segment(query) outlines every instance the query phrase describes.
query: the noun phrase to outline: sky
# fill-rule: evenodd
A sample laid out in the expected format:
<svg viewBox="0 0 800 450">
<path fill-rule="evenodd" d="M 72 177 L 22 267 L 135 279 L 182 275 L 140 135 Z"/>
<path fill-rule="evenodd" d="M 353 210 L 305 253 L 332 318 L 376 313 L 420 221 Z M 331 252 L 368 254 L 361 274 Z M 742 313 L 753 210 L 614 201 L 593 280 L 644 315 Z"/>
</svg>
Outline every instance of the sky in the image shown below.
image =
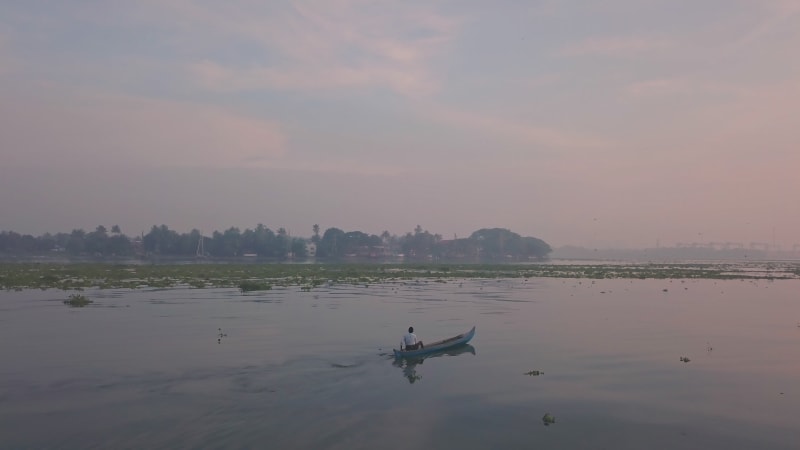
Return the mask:
<svg viewBox="0 0 800 450">
<path fill-rule="evenodd" d="M 284 227 L 294 236 L 311 236 L 313 226 L 403 235 L 418 226 L 447 238 L 466 237 L 479 228 L 499 227 L 543 239 L 552 246 L 573 245 L 604 248 L 640 248 L 696 242 L 774 242 L 787 250 L 800 240 L 800 0 L 409 1 L 116 0 L 6 0 L 0 3 L 0 229 L 36 235 L 119 224 L 124 234 L 137 235 L 161 223 L 179 232 L 254 228 L 259 222 L 274 230 Z"/>
</svg>

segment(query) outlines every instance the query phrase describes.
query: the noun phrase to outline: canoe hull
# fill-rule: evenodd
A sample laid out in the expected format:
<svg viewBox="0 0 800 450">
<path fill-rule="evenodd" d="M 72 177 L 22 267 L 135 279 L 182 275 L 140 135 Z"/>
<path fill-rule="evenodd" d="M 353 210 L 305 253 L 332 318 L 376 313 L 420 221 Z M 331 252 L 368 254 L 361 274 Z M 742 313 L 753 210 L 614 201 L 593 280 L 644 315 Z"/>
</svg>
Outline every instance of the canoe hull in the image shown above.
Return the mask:
<svg viewBox="0 0 800 450">
<path fill-rule="evenodd" d="M 475 336 L 475 326 L 470 331 L 445 340 L 431 343 L 427 345 L 422 349 L 407 351 L 393 350 L 395 358 L 412 357 L 422 356 L 468 343 Z"/>
</svg>

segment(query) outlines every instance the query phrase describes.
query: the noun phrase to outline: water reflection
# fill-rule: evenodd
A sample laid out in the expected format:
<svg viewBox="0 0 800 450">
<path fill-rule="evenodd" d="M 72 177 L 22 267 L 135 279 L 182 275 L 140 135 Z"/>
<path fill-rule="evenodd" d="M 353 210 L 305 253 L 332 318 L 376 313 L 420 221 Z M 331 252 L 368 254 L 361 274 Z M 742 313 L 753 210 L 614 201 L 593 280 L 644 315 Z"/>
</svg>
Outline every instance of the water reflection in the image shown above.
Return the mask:
<svg viewBox="0 0 800 450">
<path fill-rule="evenodd" d="M 417 365 L 423 364 L 424 360 L 434 358 L 445 356 L 456 356 L 466 354 L 476 355 L 476 351 L 474 346 L 470 344 L 464 344 L 459 346 L 450 348 L 424 355 L 415 357 L 404 357 L 395 359 L 393 365 L 402 369 L 404 375 L 408 380 L 412 384 L 421 379 L 421 375 L 417 374 L 416 369 Z"/>
<path fill-rule="evenodd" d="M 257 301 L 232 289 L 131 290 L 114 300 L 90 289 L 83 294 L 105 306 L 131 305 L 125 308 L 64 309 L 62 292 L 30 290 L 0 293 L 0 342 L 16 344 L 0 346 L 0 449 L 77 448 L 263 448 L 321 449 L 368 448 L 386 449 L 429 448 L 569 448 L 602 447 L 618 449 L 798 449 L 800 405 L 797 376 L 800 371 L 800 353 L 797 302 L 800 280 L 765 282 L 710 280 L 626 280 L 545 279 L 503 290 L 506 301 L 476 295 L 480 281 L 426 284 L 412 292 L 403 284 L 399 293 L 388 295 L 383 287 L 336 287 L 311 293 L 276 288 L 260 298 L 281 300 L 280 305 Z M 469 344 L 408 360 L 395 360 L 386 330 L 397 328 L 401 316 L 429 329 L 452 330 L 477 321 L 482 327 L 482 358 L 441 359 L 418 366 L 426 358 L 476 352 Z M 483 282 L 483 293 L 499 292 L 513 282 Z M 400 389 L 387 389 L 386 375 L 395 386 L 408 382 L 415 395 Z"/>
</svg>

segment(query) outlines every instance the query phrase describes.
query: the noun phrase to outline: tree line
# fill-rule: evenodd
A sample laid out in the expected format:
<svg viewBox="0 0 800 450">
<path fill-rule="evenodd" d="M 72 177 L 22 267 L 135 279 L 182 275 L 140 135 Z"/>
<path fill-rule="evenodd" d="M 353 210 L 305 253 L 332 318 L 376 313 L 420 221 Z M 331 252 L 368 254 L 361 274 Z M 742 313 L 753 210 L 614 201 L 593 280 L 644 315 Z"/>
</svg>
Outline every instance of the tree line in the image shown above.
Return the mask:
<svg viewBox="0 0 800 450">
<path fill-rule="evenodd" d="M 323 259 L 336 260 L 349 258 L 370 259 L 404 258 L 410 260 L 516 261 L 546 258 L 552 248 L 540 238 L 522 236 L 503 228 L 485 228 L 476 231 L 466 238 L 443 239 L 440 234 L 432 234 L 418 225 L 412 232 L 397 236 L 385 231 L 379 235 L 329 228 L 321 234 L 319 224 L 312 227 L 313 235 L 309 238 L 290 236 L 283 227 L 274 231 L 259 223 L 255 228 L 242 231 L 236 226 L 204 236 L 197 228 L 187 233 L 179 233 L 165 225 L 153 226 L 148 233 L 132 237 L 123 234 L 116 224 L 109 230 L 101 224 L 92 232 L 76 229 L 69 233 L 44 234 L 40 236 L 25 235 L 10 231 L 0 231 L 0 253 L 15 255 L 65 254 L 71 256 L 96 257 L 210 257 L 214 258 L 255 257 L 279 260 L 294 259 L 305 259 L 312 256 Z"/>
</svg>

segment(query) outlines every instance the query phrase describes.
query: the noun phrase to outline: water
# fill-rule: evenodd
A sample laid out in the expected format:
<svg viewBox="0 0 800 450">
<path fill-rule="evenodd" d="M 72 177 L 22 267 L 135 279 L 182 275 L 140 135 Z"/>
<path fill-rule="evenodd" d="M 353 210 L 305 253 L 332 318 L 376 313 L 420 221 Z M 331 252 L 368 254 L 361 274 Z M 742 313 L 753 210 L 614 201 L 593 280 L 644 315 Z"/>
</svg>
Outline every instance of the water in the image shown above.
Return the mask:
<svg viewBox="0 0 800 450">
<path fill-rule="evenodd" d="M 390 283 L 361 286 L 327 285 L 304 293 L 296 286 L 248 295 L 225 289 L 85 291 L 95 303 L 85 308 L 69 308 L 61 303 L 68 295 L 60 291 L 3 292 L 0 302 L 0 448 L 198 448 L 403 449 L 411 448 L 792 449 L 800 444 L 800 281 L 632 280 L 517 279 Z M 395 361 L 390 352 L 411 324 L 422 340 L 435 341 L 478 326 L 472 345 L 420 361 Z M 546 427 L 541 418 L 548 412 L 557 422 Z M 544 372 L 538 376 L 525 375 L 534 369 Z"/>
</svg>

